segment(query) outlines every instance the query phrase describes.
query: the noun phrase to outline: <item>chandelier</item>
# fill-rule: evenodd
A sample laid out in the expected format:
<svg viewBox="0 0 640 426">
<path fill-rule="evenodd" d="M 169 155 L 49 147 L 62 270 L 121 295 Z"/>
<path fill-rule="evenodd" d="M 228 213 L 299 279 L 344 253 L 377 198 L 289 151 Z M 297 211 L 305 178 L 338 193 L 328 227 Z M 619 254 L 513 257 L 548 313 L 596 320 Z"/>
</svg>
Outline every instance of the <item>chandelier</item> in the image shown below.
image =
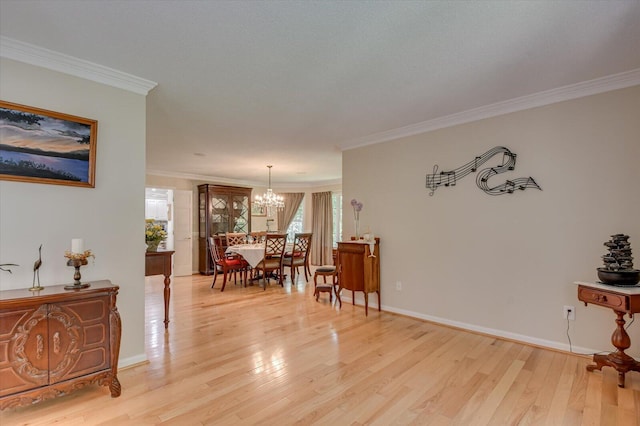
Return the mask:
<svg viewBox="0 0 640 426">
<path fill-rule="evenodd" d="M 274 208 L 280 210 L 284 208 L 284 198 L 279 195 L 274 193 L 271 187 L 271 171 L 272 165 L 267 165 L 269 172 L 269 176 L 268 187 L 267 192 L 262 195 L 256 195 L 255 199 L 255 203 L 259 206 L 265 207 L 268 211 Z"/>
</svg>

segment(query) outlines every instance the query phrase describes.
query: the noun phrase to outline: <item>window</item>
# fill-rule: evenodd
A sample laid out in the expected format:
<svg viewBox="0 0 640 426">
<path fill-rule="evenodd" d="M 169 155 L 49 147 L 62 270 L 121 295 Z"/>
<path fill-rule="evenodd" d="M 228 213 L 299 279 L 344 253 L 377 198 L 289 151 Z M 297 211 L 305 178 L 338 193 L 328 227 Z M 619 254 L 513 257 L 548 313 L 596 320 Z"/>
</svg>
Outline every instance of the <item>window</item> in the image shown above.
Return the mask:
<svg viewBox="0 0 640 426">
<path fill-rule="evenodd" d="M 295 237 L 295 233 L 302 233 L 304 224 L 303 225 L 304 211 L 304 202 L 302 202 L 299 207 L 287 230 L 287 241 L 293 242 Z"/>
<path fill-rule="evenodd" d="M 333 222 L 333 246 L 337 248 L 337 242 L 342 241 L 342 198 L 343 198 L 341 193 L 332 193 Z"/>
</svg>

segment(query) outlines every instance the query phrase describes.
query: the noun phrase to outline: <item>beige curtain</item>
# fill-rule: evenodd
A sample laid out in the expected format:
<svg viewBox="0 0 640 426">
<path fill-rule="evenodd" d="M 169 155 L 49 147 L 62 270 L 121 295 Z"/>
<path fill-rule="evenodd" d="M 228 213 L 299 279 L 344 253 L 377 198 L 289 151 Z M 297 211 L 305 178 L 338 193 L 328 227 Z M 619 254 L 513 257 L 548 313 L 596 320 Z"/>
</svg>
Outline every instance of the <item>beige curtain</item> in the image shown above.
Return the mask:
<svg viewBox="0 0 640 426">
<path fill-rule="evenodd" d="M 278 211 L 277 214 L 278 227 L 281 233 L 286 233 L 288 228 L 296 213 L 304 197 L 305 193 L 280 193 L 284 200 L 285 205 L 284 209 Z"/>
<path fill-rule="evenodd" d="M 321 192 L 319 193 L 312 193 L 312 229 L 313 235 L 311 253 L 311 264 L 316 265 L 329 265 L 333 263 L 332 255 L 333 243 L 333 217 L 332 192 Z"/>
</svg>

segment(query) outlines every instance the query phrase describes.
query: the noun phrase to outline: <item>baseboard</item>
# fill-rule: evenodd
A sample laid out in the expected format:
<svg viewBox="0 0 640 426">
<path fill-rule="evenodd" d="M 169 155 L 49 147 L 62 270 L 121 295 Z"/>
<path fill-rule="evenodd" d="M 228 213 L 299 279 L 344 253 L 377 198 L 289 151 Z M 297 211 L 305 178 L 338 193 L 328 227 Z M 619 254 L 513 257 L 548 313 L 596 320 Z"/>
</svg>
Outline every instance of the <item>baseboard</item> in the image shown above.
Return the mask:
<svg viewBox="0 0 640 426">
<path fill-rule="evenodd" d="M 121 369 L 134 366 L 134 365 L 148 362 L 147 356 L 143 352 L 143 354 L 134 355 L 134 356 L 126 358 L 120 358 L 118 364 L 118 368 Z"/>
<path fill-rule="evenodd" d="M 420 313 L 384 305 L 382 305 L 381 310 L 387 312 L 394 313 L 443 325 L 463 330 L 482 334 L 518 342 L 534 346 L 580 355 L 590 355 L 601 352 L 599 350 L 571 345 L 565 343 L 547 340 L 511 332 L 476 325 Z M 369 296 L 369 310 L 378 309 L 377 298 Z M 343 302 L 353 303 L 351 297 L 340 297 Z M 364 302 L 356 298 L 356 306 L 364 307 Z"/>
</svg>

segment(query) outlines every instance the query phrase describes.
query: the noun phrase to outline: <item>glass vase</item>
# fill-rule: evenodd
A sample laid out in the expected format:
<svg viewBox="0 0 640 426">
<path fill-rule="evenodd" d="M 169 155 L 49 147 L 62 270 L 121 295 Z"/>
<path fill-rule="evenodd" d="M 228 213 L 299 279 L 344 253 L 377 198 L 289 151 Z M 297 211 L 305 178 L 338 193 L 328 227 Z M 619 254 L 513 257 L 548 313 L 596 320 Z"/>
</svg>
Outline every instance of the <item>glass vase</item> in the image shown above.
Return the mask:
<svg viewBox="0 0 640 426">
<path fill-rule="evenodd" d="M 149 252 L 157 252 L 160 241 L 150 241 L 145 244 L 147 244 L 147 248 L 146 251 Z"/>
</svg>

